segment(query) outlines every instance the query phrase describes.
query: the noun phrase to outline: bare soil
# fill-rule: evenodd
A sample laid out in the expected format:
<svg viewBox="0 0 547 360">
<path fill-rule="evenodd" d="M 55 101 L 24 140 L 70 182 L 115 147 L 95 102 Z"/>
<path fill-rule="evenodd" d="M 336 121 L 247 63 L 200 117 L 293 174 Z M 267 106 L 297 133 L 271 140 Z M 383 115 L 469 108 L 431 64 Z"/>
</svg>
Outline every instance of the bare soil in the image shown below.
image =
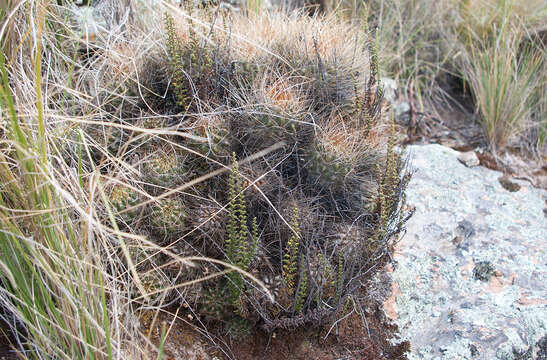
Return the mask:
<svg viewBox="0 0 547 360">
<path fill-rule="evenodd" d="M 361 360 L 406 359 L 405 353 L 409 350 L 409 342 L 394 345 L 388 339 L 392 339 L 397 328 L 386 317 L 378 302 L 363 304 L 363 308 L 368 309 L 363 318 L 355 311 L 333 326 L 331 321 L 327 326 L 308 328 L 303 327 L 289 331 L 277 331 L 269 333 L 258 329 L 241 340 L 232 340 L 224 334 L 222 330 L 214 327 L 209 327 L 207 334 L 197 332 L 197 322 L 181 321 L 186 316 L 183 311 L 178 311 L 178 319 L 173 322 L 165 348 L 166 359 L 193 359 L 197 360 L 222 359 L 252 360 L 256 359 L 273 360 L 306 360 L 310 359 L 325 360 L 343 359 L 348 360 Z M 152 341 L 158 345 L 160 324 L 172 324 L 175 311 L 172 313 L 164 313 L 157 319 L 155 329 L 150 332 Z"/>
</svg>

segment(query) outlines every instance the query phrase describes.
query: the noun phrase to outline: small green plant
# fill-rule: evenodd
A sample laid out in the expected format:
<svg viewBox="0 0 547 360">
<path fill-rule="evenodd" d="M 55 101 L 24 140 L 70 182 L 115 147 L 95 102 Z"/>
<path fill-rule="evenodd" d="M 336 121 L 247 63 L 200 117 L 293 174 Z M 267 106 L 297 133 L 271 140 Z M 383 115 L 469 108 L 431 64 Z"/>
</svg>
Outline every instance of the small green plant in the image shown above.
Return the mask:
<svg viewBox="0 0 547 360">
<path fill-rule="evenodd" d="M 291 224 L 293 232 L 292 236 L 289 239 L 283 257 L 283 278 L 288 295 L 292 295 L 295 290 L 295 285 L 298 267 L 298 255 L 299 251 L 301 234 L 300 233 L 298 216 L 299 214 L 298 207 L 295 206 L 293 210 L 293 216 Z"/>
<path fill-rule="evenodd" d="M 177 104 L 186 111 L 190 98 L 186 86 L 186 78 L 184 73 L 183 50 L 181 42 L 175 28 L 174 18 L 170 14 L 165 13 L 164 18 L 166 33 L 167 50 L 173 78 L 172 82 L 177 100 Z"/>
<path fill-rule="evenodd" d="M 295 308 L 295 312 L 298 313 L 302 312 L 302 311 L 307 294 L 307 281 L 308 281 L 305 257 L 302 254 L 300 261 L 300 281 L 297 294 Z"/>
<path fill-rule="evenodd" d="M 225 251 L 228 261 L 233 264 L 244 270 L 248 270 L 249 266 L 255 255 L 258 247 L 258 227 L 256 218 L 253 218 L 250 232 L 247 223 L 248 219 L 245 198 L 243 192 L 242 178 L 239 169 L 235 152 L 233 155 L 232 170 L 228 180 L 228 193 L 229 201 L 228 208 L 229 212 L 227 230 L 227 238 L 225 242 Z M 232 272 L 228 276 L 228 285 L 231 300 L 235 303 L 244 289 L 244 283 L 241 274 Z"/>
</svg>

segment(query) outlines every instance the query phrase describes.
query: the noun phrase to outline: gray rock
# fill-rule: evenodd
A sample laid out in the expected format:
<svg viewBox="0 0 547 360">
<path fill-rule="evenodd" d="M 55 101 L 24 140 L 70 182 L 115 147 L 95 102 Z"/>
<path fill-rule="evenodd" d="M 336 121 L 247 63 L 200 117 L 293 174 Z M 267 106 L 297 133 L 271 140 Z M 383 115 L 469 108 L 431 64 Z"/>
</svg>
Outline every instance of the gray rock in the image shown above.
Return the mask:
<svg viewBox="0 0 547 360">
<path fill-rule="evenodd" d="M 382 86 L 384 97 L 384 99 L 390 103 L 390 104 L 394 104 L 395 100 L 397 96 L 396 95 L 398 88 L 397 82 L 393 79 L 385 77 L 382 77 L 380 80 Z"/>
<path fill-rule="evenodd" d="M 467 151 L 469 152 L 464 152 L 459 154 L 458 156 L 458 160 L 462 163 L 468 167 L 472 167 L 477 166 L 481 163 L 480 162 L 477 156 L 474 151 Z"/>
<path fill-rule="evenodd" d="M 547 224 L 543 209 L 547 192 L 528 185 L 513 193 L 504 189 L 498 181 L 500 173 L 481 167 L 468 168 L 458 161 L 458 152 L 440 145 L 408 146 L 416 172 L 407 191 L 408 204 L 416 206 L 416 212 L 407 225 L 407 233 L 399 243 L 395 257 L 397 264 L 392 275 L 395 290 L 385 304 L 390 304 L 390 313 L 399 326 L 401 338 L 411 341 L 410 359 L 529 359 L 544 358 L 547 329 Z"/>
<path fill-rule="evenodd" d="M 396 117 L 399 117 L 404 114 L 409 112 L 411 109 L 410 105 L 408 102 L 404 101 L 396 103 L 393 104 L 393 109 Z"/>
</svg>

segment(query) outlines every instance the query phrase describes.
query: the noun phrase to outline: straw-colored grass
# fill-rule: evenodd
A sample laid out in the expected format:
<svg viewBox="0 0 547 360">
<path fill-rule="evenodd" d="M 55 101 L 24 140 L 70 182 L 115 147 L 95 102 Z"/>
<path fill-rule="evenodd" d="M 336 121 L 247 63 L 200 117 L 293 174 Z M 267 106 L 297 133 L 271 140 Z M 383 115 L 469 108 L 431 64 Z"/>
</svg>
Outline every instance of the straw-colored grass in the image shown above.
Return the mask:
<svg viewBox="0 0 547 360">
<path fill-rule="evenodd" d="M 376 33 L 383 74 L 395 78 L 402 85 L 402 93 L 412 91 L 422 112 L 425 99 L 433 99 L 438 106 L 447 107 L 447 100 L 458 94 L 446 93 L 440 86 L 448 74 L 450 78 L 460 78 L 464 88 L 470 90 L 476 111 L 490 149 L 496 154 L 508 146 L 520 148 L 538 156 L 545 151 L 545 134 L 547 114 L 545 110 L 545 96 L 547 77 L 545 70 L 546 62 L 545 25 L 547 21 L 547 5 L 542 0 L 524 1 L 509 0 L 447 1 L 416 0 L 412 1 L 393 0 L 383 1 L 367 1 L 367 7 L 353 1 L 341 1 L 338 6 L 330 6 L 360 22 L 366 16 L 371 24 L 371 33 L 377 25 Z"/>
<path fill-rule="evenodd" d="M 537 39 L 537 32 L 544 25 L 547 18 L 547 6 L 540 1 L 521 2 L 510 0 L 464 2 L 459 9 L 459 23 L 453 25 L 447 32 L 447 38 L 456 43 L 458 53 L 453 62 L 470 88 L 479 117 L 491 149 L 495 153 L 501 151 L 508 145 L 522 148 L 537 155 L 544 151 L 544 133 L 547 122 L 544 96 L 547 85 L 547 76 L 545 72 L 546 54 L 546 44 Z"/>
<path fill-rule="evenodd" d="M 120 99 L 116 82 L 128 72 L 127 62 L 113 61 L 114 51 L 107 51 L 105 59 L 118 71 L 108 76 L 100 68 L 89 71 L 79 62 L 77 49 L 81 41 L 79 31 L 66 25 L 62 17 L 68 10 L 46 1 L 30 1 L 11 14 L 10 23 L 3 22 L 0 59 L 0 304 L 15 340 L 14 347 L 22 359 L 137 359 L 162 358 L 164 339 L 168 335 L 163 325 L 160 342 L 154 342 L 139 327 L 139 318 L 145 311 L 159 313 L 167 293 L 182 289 L 202 280 L 203 276 L 195 275 L 190 282 L 172 283 L 159 268 L 140 269 L 134 250 L 147 250 L 150 257 L 160 254 L 168 259 L 169 266 L 179 268 L 182 273 L 189 271 L 199 263 L 215 262 L 218 266 L 240 272 L 260 285 L 256 278 L 225 262 L 203 257 L 184 258 L 136 233 L 127 232 L 109 199 L 109 190 L 114 182 L 138 190 L 127 179 L 110 177 L 101 171 L 108 165 L 131 172 L 129 163 L 108 152 L 107 145 L 85 133 L 82 128 L 90 123 L 106 125 L 99 120 L 111 103 Z M 120 125 L 123 129 L 153 138 L 154 134 L 149 129 Z M 97 89 L 90 75 L 106 75 Z M 93 163 L 92 152 L 104 155 L 99 163 Z M 127 57 L 125 51 L 117 51 L 116 59 Z M 7 10 L 3 1 L 0 13 L 3 17 Z M 209 274 L 210 279 L 225 273 L 218 272 Z M 114 49 L 124 49 L 122 44 L 112 44 Z M 7 60 L 3 52 L 13 51 Z"/>
</svg>

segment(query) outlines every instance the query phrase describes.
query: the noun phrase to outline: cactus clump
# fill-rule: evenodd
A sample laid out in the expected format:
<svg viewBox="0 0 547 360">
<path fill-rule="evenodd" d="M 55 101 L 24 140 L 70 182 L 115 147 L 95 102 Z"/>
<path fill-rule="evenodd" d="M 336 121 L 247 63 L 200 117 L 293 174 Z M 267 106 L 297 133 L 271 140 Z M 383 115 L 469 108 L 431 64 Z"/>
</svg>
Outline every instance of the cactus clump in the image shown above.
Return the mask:
<svg viewBox="0 0 547 360">
<path fill-rule="evenodd" d="M 139 208 L 131 209 L 139 203 L 140 197 L 138 192 L 126 186 L 122 185 L 115 185 L 112 190 L 110 194 L 110 204 L 111 204 L 116 216 L 120 219 L 126 222 L 133 221 L 137 216 L 139 212 Z"/>
<path fill-rule="evenodd" d="M 165 236 L 175 236 L 183 232 L 185 227 L 186 210 L 181 201 L 175 198 L 161 200 L 154 205 L 151 214 L 151 220 L 154 230 L 158 231 Z"/>
<path fill-rule="evenodd" d="M 144 169 L 143 169 L 145 181 L 157 187 L 173 188 L 181 183 L 183 179 L 184 169 L 180 158 L 176 152 L 172 151 L 164 151 L 160 150 L 153 153 L 148 160 L 144 164 Z"/>
</svg>

